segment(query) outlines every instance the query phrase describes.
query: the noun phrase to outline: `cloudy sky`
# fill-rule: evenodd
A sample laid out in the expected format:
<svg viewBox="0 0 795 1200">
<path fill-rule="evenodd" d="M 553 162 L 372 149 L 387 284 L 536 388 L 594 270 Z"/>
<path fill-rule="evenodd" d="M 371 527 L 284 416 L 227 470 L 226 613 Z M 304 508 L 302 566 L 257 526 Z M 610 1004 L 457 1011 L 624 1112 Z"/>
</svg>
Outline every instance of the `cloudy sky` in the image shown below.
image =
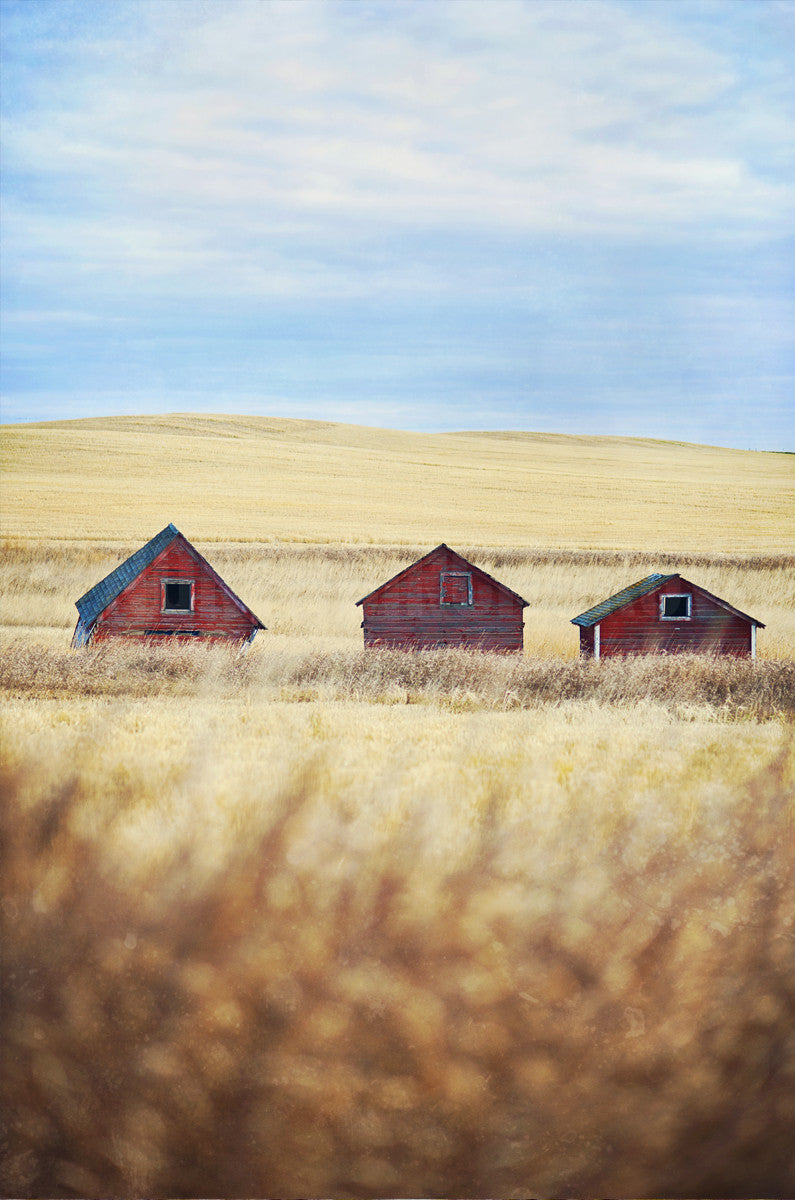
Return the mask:
<svg viewBox="0 0 795 1200">
<path fill-rule="evenodd" d="M 100 414 L 202 411 L 309 417 L 413 429 L 489 428 L 650 436 L 763 449 L 795 449 L 795 342 L 794 129 L 795 5 L 791 0 L 108 0 L 3 0 L 3 421 L 54 419 Z"/>
</svg>

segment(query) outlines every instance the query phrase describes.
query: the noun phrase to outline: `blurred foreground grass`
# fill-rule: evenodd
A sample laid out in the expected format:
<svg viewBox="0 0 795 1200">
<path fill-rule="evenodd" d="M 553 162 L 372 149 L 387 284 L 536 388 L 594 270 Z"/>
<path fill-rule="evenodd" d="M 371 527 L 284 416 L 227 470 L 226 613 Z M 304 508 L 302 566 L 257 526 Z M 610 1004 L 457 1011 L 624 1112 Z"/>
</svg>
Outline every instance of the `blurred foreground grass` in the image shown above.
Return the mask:
<svg viewBox="0 0 795 1200">
<path fill-rule="evenodd" d="M 4 1192 L 14 1196 L 465 1197 L 549 1195 L 738 1196 L 790 1194 L 793 1177 L 793 955 L 792 798 L 794 779 L 791 664 L 668 660 L 600 664 L 496 658 L 449 651 L 433 655 L 330 653 L 238 657 L 217 647 L 104 647 L 72 655 L 19 640 L 3 656 Z"/>
</svg>

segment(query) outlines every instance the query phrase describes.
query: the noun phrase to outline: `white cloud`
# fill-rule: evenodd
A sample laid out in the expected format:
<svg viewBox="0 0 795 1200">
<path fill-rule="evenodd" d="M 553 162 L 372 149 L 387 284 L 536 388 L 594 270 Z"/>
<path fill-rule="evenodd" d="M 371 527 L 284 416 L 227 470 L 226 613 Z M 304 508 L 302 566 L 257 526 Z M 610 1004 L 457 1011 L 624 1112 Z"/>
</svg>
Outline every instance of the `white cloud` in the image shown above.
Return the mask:
<svg viewBox="0 0 795 1200">
<path fill-rule="evenodd" d="M 88 212 L 103 206 L 112 222 L 128 213 L 144 254 L 165 242 L 186 246 L 172 253 L 172 268 L 180 269 L 181 254 L 208 254 L 223 219 L 257 232 L 288 221 L 316 228 L 339 219 L 422 228 L 512 227 L 518 231 L 676 233 L 693 225 L 735 232 L 782 229 L 793 191 L 780 179 L 755 169 L 744 151 L 751 132 L 757 159 L 770 139 L 774 156 L 786 129 L 781 108 L 747 115 L 736 63 L 657 18 L 658 5 L 621 6 L 599 0 L 523 4 L 516 0 L 457 0 L 453 3 L 376 5 L 302 2 L 195 4 L 189 1 L 140 6 L 138 33 L 131 42 L 99 30 L 93 40 L 75 42 L 60 92 L 52 79 L 41 106 L 6 121 L 9 164 L 66 182 L 62 215 L 80 207 L 73 179 L 81 179 Z"/>
<path fill-rule="evenodd" d="M 775 264 L 775 242 L 790 230 L 793 201 L 786 50 L 749 32 L 749 22 L 779 21 L 768 4 L 622 3 L 617 0 L 276 0 L 121 0 L 79 3 L 18 4 L 6 18 L 4 225 L 5 305 L 21 307 L 7 339 L 19 412 L 178 408 L 320 412 L 361 419 L 358 404 L 409 424 L 436 393 L 453 414 L 438 423 L 519 425 L 523 402 L 551 429 L 612 410 L 617 430 L 637 428 L 626 414 L 640 394 L 688 429 L 693 396 L 714 396 L 719 427 L 734 403 L 744 429 L 749 392 L 768 395 L 773 429 L 783 429 L 787 377 L 786 269 Z"/>
</svg>

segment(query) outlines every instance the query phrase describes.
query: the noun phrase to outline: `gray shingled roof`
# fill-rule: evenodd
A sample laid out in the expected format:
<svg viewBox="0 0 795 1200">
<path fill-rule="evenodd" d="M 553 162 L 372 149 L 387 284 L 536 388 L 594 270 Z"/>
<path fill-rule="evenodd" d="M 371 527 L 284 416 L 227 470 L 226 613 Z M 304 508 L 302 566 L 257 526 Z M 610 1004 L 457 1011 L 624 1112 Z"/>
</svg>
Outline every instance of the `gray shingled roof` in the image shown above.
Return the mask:
<svg viewBox="0 0 795 1200">
<path fill-rule="evenodd" d="M 587 628 L 597 624 L 603 619 L 632 601 L 648 593 L 664 582 L 676 577 L 676 574 L 668 574 L 654 573 L 631 585 L 571 620 L 572 624 Z"/>
<path fill-rule="evenodd" d="M 173 524 L 169 525 L 133 554 L 102 580 L 75 602 L 83 624 L 90 624 L 173 540 L 180 533 Z"/>
</svg>

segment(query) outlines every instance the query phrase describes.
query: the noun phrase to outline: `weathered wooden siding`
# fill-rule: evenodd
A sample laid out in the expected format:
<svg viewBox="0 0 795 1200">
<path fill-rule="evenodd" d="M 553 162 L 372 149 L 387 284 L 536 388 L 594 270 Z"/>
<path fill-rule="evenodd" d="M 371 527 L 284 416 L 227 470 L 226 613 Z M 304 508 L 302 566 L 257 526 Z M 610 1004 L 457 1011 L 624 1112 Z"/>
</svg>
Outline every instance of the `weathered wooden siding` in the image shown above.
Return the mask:
<svg viewBox="0 0 795 1200">
<path fill-rule="evenodd" d="M 602 619 L 600 626 L 600 657 L 649 653 L 708 653 L 751 656 L 751 623 L 722 607 L 696 587 L 677 577 Z M 692 596 L 690 619 L 660 619 L 660 596 L 685 593 Z M 593 636 L 589 650 L 593 654 Z"/>
<path fill-rule="evenodd" d="M 248 638 L 257 626 L 252 614 L 241 610 L 212 572 L 182 537 L 178 537 L 100 614 L 94 632 L 94 641 L 120 635 L 138 638 L 162 636 L 172 631 L 177 635 L 217 639 L 241 640 Z M 194 584 L 193 611 L 162 612 L 162 583 L 169 579 L 191 580 Z"/>
<path fill-rule="evenodd" d="M 380 645 L 416 649 L 444 646 L 469 646 L 488 651 L 514 652 L 523 650 L 523 608 L 519 601 L 457 555 L 445 548 L 418 563 L 407 572 L 386 585 L 376 595 L 362 602 L 365 647 Z M 440 604 L 441 575 L 446 572 L 470 574 L 472 589 L 472 604 Z M 449 594 L 456 595 L 458 591 L 451 588 Z M 460 594 L 465 594 L 462 583 Z"/>
</svg>

